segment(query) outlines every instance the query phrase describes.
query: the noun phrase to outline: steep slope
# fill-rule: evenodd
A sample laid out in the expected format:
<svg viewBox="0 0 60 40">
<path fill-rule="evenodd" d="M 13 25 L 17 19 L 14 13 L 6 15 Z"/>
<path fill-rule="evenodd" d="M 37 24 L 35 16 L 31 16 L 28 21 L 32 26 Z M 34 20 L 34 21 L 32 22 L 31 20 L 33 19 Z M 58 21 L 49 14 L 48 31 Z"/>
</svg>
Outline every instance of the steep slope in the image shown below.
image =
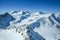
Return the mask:
<svg viewBox="0 0 60 40">
<path fill-rule="evenodd" d="M 5 14 L 1 14 L 0 17 L 0 28 L 2 28 L 2 29 L 7 27 L 11 24 L 8 24 L 15 19 L 7 12 Z"/>
<path fill-rule="evenodd" d="M 1 16 L 0 17 L 1 21 L 0 21 L 0 38 L 1 40 L 60 40 L 60 25 L 59 24 L 60 24 L 60 14 L 59 13 L 54 14 L 54 13 L 49 13 L 49 14 L 48 13 L 43 13 L 43 12 L 36 12 L 36 13 L 31 13 L 27 11 L 22 11 L 20 10 L 20 11 L 14 11 L 14 12 L 11 12 L 9 14 L 7 14 L 6 13 Z M 16 39 L 12 38 L 15 37 Z M 1 29 L 1 26 L 3 29 Z M 3 37 L 5 35 L 5 37 Z M 11 34 L 9 35 L 9 34 Z M 10 36 L 10 35 L 12 35 Z M 11 37 L 11 36 L 13 36 Z M 8 37 L 8 39 L 7 38 Z M 4 15 L 4 16 L 3 15 Z M 6 20 L 6 21 L 5 21 Z M 3 24 L 3 25 L 2 25 Z M 8 26 L 7 25 L 8 25 Z M 3 31 L 2 31 L 3 30 Z M 13 35 L 14 34 L 14 35 Z M 8 35 L 8 36 L 7 36 Z M 9 37 L 8 36 L 9 36 Z"/>
</svg>

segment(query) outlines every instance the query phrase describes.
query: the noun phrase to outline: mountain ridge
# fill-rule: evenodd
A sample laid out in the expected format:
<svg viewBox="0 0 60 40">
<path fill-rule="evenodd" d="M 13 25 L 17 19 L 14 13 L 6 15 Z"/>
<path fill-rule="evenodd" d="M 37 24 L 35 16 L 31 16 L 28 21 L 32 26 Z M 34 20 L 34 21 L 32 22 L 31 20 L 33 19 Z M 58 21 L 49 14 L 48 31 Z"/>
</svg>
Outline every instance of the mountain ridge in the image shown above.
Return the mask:
<svg viewBox="0 0 60 40">
<path fill-rule="evenodd" d="M 27 11 L 21 11 L 21 10 L 20 11 L 14 11 L 9 13 L 2 14 L 2 18 L 0 14 L 0 18 L 1 20 L 0 20 L 0 28 L 1 28 L 1 26 L 2 26 L 3 29 L 4 31 L 4 29 L 8 31 L 8 30 L 12 30 L 19 34 L 20 36 L 22 36 L 23 40 L 59 40 L 60 39 L 60 32 L 59 31 L 60 31 L 60 25 L 59 24 L 60 24 L 60 14 L 58 13 L 57 14 L 54 14 L 54 13 L 43 13 L 43 12 L 35 12 L 35 13 L 31 13 Z M 1 22 L 3 25 L 1 25 Z M 47 34 L 49 34 L 48 36 Z M 5 18 L 6 15 L 6 18 Z M 3 15 L 5 15 L 3 16 Z M 6 25 L 4 26 L 4 25 Z M 54 35 L 56 35 L 54 36 Z M 8 18 L 7 17 L 8 17 Z M 5 21 L 6 20 L 6 21 Z M 6 26 L 6 27 L 5 26 Z M 5 27 L 5 28 L 4 28 Z M 6 40 L 7 40 L 7 39 Z M 18 40 L 18 39 L 17 40 Z"/>
</svg>

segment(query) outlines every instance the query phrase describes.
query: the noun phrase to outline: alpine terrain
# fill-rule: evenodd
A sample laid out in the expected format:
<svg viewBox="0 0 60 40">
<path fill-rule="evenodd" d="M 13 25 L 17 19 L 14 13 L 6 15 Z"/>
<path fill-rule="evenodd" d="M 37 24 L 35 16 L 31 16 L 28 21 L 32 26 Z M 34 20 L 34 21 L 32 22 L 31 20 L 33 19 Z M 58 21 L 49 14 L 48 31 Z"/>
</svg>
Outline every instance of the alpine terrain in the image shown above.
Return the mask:
<svg viewBox="0 0 60 40">
<path fill-rule="evenodd" d="M 60 40 L 60 13 L 47 13 L 39 12 L 31 13 L 27 11 L 22 11 L 21 10 L 17 11 L 7 12 L 3 14 L 0 14 L 0 40 Z"/>
</svg>

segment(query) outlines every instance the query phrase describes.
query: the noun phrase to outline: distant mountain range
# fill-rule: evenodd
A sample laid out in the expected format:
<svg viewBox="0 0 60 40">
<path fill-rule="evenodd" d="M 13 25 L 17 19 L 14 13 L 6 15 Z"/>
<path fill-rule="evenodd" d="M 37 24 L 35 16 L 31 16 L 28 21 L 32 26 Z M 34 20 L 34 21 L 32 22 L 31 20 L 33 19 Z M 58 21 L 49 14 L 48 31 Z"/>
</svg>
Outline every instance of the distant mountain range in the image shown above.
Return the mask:
<svg viewBox="0 0 60 40">
<path fill-rule="evenodd" d="M 52 13 L 47 13 L 39 12 L 31 13 L 27 11 L 20 11 L 22 10 L 19 11 L 7 12 L 3 14 L 0 14 L 0 40 L 60 40 L 60 13 L 54 13 L 56 14 Z"/>
</svg>

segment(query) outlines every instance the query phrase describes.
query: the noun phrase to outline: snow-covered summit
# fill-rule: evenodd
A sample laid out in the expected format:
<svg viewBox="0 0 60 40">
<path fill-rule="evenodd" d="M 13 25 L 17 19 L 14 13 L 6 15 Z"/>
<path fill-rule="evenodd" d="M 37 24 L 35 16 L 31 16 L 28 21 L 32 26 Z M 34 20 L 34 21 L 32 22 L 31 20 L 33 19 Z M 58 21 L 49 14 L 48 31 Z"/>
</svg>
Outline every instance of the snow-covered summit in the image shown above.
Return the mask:
<svg viewBox="0 0 60 40">
<path fill-rule="evenodd" d="M 35 12 L 35 13 L 31 13 L 27 11 L 21 11 L 20 9 L 19 11 L 13 11 L 8 13 L 8 12 L 4 14 L 2 14 L 2 15 L 0 14 L 0 38 L 1 40 L 60 40 L 60 14 L 59 13 L 54 14 L 54 13 L 43 13 L 43 12 Z M 13 36 L 13 37 L 8 37 L 8 36 Z M 15 37 L 16 39 L 12 38 Z M 18 35 L 20 35 L 19 37 Z M 7 39 L 7 37 L 9 38 Z M 4 35 L 5 35 L 5 38 Z M 13 35 L 13 34 L 15 34 Z M 10 35 L 9 35 L 10 34 Z M 7 36 L 8 35 L 8 36 Z"/>
</svg>

